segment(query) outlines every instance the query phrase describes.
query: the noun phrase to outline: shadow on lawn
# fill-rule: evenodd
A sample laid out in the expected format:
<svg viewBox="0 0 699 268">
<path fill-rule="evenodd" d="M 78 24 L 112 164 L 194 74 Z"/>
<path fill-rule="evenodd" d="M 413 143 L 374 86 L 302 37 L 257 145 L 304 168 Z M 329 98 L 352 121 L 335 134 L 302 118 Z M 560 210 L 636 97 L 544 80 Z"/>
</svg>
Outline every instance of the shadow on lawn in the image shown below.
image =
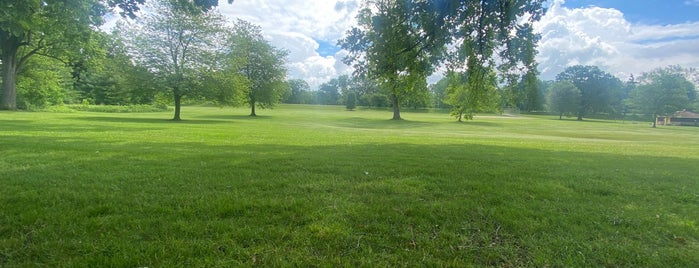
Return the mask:
<svg viewBox="0 0 699 268">
<path fill-rule="evenodd" d="M 459 122 L 456 120 L 454 120 L 454 123 L 461 124 L 462 124 L 465 126 L 471 126 L 490 127 L 500 127 L 504 125 L 499 123 L 490 122 L 475 120 L 467 120 L 460 122 Z"/>
<path fill-rule="evenodd" d="M 158 241 L 178 241 L 177 246 L 163 243 L 160 258 L 182 257 L 179 248 L 200 245 L 201 241 L 231 247 L 251 240 L 237 235 L 244 229 L 254 230 L 257 250 L 275 249 L 275 243 L 304 243 L 308 249 L 333 256 L 349 243 L 377 249 L 410 248 L 410 240 L 420 245 L 469 245 L 523 264 L 531 263 L 537 258 L 554 261 L 562 256 L 576 262 L 603 266 L 608 257 L 599 256 L 598 252 L 617 251 L 627 262 L 638 263 L 682 260 L 689 264 L 699 261 L 691 245 L 699 239 L 694 227 L 682 221 L 696 218 L 699 207 L 696 159 L 673 157 L 561 151 L 477 144 L 362 144 L 318 146 L 303 146 L 268 144 L 220 145 L 198 143 L 137 141 L 108 144 L 97 141 L 64 138 L 7 136 L 0 140 L 0 147 L 16 154 L 8 154 L 1 160 L 14 165 L 0 171 L 5 183 L 44 194 L 25 197 L 0 187 L 0 197 L 21 201 L 24 211 L 13 211 L 13 205 L 0 207 L 0 215 L 12 215 L 19 219 L 33 215 L 37 222 L 51 222 L 51 216 L 31 212 L 62 213 L 57 208 L 77 213 L 70 226 L 87 230 L 79 234 L 63 225 L 39 227 L 37 239 L 64 239 L 70 243 L 87 240 L 104 241 L 106 247 L 130 244 L 135 252 L 147 250 L 139 235 L 155 235 Z M 33 247 L 23 247 L 27 227 L 19 221 L 9 221 L 0 237 L 19 252 L 13 258 L 21 258 L 32 253 Z M 439 246 L 426 248 L 435 259 L 462 259 L 486 266 L 493 263 L 475 258 L 473 250 L 453 250 Z M 568 251 L 550 246 L 559 241 L 596 244 Z M 61 249 L 44 248 L 37 262 L 50 261 L 51 256 L 59 255 Z M 102 255 L 100 248 L 86 246 L 81 253 L 87 256 L 118 258 Z M 212 238 L 210 227 L 220 222 L 227 226 L 216 233 L 227 240 Z M 656 235 L 667 237 L 671 234 L 689 242 L 680 244 L 671 239 L 647 241 Z M 123 227 L 110 217 L 127 219 L 139 228 Z M 378 257 L 372 252 L 353 247 L 358 256 Z M 376 121 L 355 119 L 346 124 L 369 125 Z M 201 228 L 182 229 L 182 222 L 206 225 Z M 663 259 L 648 259 L 658 250 L 675 254 L 659 254 Z M 392 126 L 422 124 L 418 122 L 394 122 Z M 100 221 L 100 229 L 88 228 L 96 219 Z M 537 239 L 529 239 L 538 233 L 547 233 Z M 9 258 L 8 263 L 26 260 Z M 30 146 L 41 150 L 27 151 Z"/>
<path fill-rule="evenodd" d="M 90 124 L 73 124 L 61 123 L 59 124 L 43 122 L 39 122 L 28 120 L 4 120 L 0 119 L 0 132 L 5 131 L 37 132 L 58 132 L 62 133 L 79 132 L 87 132 L 122 131 L 139 131 L 160 130 L 164 128 L 146 127 L 128 127 L 108 125 Z M 73 120 L 77 119 L 80 120 L 87 120 L 83 118 L 76 118 L 72 117 L 66 119 Z"/>
<path fill-rule="evenodd" d="M 70 118 L 72 119 L 88 121 L 99 122 L 122 123 L 128 123 L 151 124 L 217 124 L 226 123 L 225 121 L 217 120 L 188 119 L 185 118 L 179 121 L 175 121 L 171 119 L 157 118 L 142 118 L 134 117 L 98 116 L 91 116 L 89 117 Z"/>
<path fill-rule="evenodd" d="M 583 118 L 583 120 L 577 120 L 577 118 L 573 117 L 567 117 L 569 118 L 564 117 L 562 120 L 557 117 L 549 119 L 554 120 L 560 122 L 578 122 L 581 124 L 593 124 L 597 123 L 606 124 L 622 124 L 622 120 L 601 119 L 587 118 Z"/>
<path fill-rule="evenodd" d="M 328 123 L 336 126 L 352 128 L 367 129 L 406 129 L 429 126 L 429 125 L 434 124 L 430 122 L 414 121 L 406 119 L 399 120 L 381 119 L 358 117 L 350 117 L 336 120 Z"/>
<path fill-rule="evenodd" d="M 222 115 L 204 115 L 196 116 L 196 118 L 212 119 L 221 120 L 255 120 L 272 119 L 273 117 L 274 116 L 264 115 L 259 115 L 255 116 L 245 115 L 224 114 Z"/>
</svg>

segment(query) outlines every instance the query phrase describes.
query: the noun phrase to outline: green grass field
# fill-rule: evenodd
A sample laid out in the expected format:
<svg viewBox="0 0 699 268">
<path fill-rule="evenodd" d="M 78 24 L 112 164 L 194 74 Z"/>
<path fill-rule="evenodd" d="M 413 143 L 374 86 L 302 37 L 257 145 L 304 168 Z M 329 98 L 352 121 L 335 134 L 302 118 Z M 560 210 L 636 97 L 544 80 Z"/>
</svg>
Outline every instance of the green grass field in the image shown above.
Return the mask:
<svg viewBox="0 0 699 268">
<path fill-rule="evenodd" d="M 390 121 L 391 112 L 367 110 L 345 111 L 343 107 L 303 106 L 282 106 L 273 110 L 261 110 L 258 118 L 249 118 L 247 109 L 184 107 L 182 122 L 169 121 L 172 112 L 138 113 L 93 113 L 0 112 L 0 267 L 116 267 L 347 266 L 460 266 L 689 267 L 699 264 L 699 127 L 649 127 L 649 123 L 558 120 L 556 116 L 477 117 L 475 121 L 459 123 L 444 113 L 403 113 L 404 121 Z"/>
</svg>

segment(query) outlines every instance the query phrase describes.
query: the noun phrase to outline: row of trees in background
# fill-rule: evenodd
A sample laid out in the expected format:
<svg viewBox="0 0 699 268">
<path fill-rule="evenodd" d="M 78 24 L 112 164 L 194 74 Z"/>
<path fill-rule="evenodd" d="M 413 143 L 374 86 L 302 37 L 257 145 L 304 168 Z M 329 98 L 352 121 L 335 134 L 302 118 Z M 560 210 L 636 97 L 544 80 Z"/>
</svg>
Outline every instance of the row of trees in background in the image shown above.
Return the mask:
<svg viewBox="0 0 699 268">
<path fill-rule="evenodd" d="M 44 4 L 34 1 L 0 3 L 0 49 L 3 89 L 0 95 L 3 109 L 30 108 L 65 103 L 111 104 L 116 105 L 141 104 L 175 105 L 174 119 L 180 119 L 181 103 L 214 103 L 218 105 L 249 105 L 254 116 L 256 107 L 270 107 L 278 102 L 301 104 L 345 105 L 350 110 L 357 106 L 393 108 L 394 119 L 400 119 L 400 107 L 449 109 L 458 120 L 469 119 L 477 112 L 496 112 L 508 108 L 529 112 L 549 111 L 560 116 L 574 116 L 580 119 L 601 114 L 620 118 L 629 113 L 658 116 L 684 109 L 697 109 L 696 71 L 675 66 L 654 70 L 624 82 L 594 66 L 572 66 L 560 73 L 553 82 L 538 80 L 534 60 L 537 37 L 530 26 L 542 15 L 542 1 L 448 1 L 374 0 L 365 2 L 358 16 L 359 25 L 349 30 L 339 44 L 350 52 L 346 62 L 355 66 L 356 74 L 337 77 L 312 90 L 306 82 L 298 79 L 286 80 L 285 60 L 287 52 L 272 46 L 264 39 L 258 26 L 239 20 L 229 27 L 224 19 L 212 9 L 218 1 L 151 0 L 144 6 L 142 0 L 96 1 L 61 0 Z M 125 16 L 134 18 L 108 34 L 96 29 L 111 5 L 121 7 Z M 443 79 L 429 86 L 425 80 L 440 66 L 446 68 Z M 137 18 L 134 13 L 140 7 L 146 7 L 149 11 Z"/>
<path fill-rule="evenodd" d="M 451 72 L 434 84 L 414 90 L 412 95 L 407 96 L 400 105 L 404 107 L 421 108 L 454 109 L 453 104 L 459 104 L 466 100 L 479 101 L 460 108 L 468 117 L 476 112 L 498 112 L 508 108 L 525 112 L 550 112 L 560 116 L 573 116 L 580 120 L 589 116 L 604 116 L 610 118 L 622 118 L 628 114 L 636 114 L 652 116 L 665 115 L 683 109 L 699 109 L 699 102 L 695 85 L 698 81 L 691 81 L 698 73 L 693 69 L 686 69 L 679 66 L 671 66 L 650 71 L 636 78 L 632 75 L 627 81 L 623 81 L 609 73 L 602 71 L 599 67 L 578 65 L 567 68 L 552 81 L 542 81 L 534 77 L 534 81 L 518 84 L 514 87 L 509 87 L 492 85 L 481 98 L 469 98 L 463 95 L 468 91 L 458 88 L 467 86 L 463 73 Z M 377 83 L 358 77 L 342 76 L 321 85 L 318 90 L 312 91 L 304 80 L 291 80 L 291 93 L 285 99 L 285 103 L 306 104 L 352 104 L 347 101 L 355 98 L 357 105 L 368 107 L 391 107 L 389 98 Z"/>
<path fill-rule="evenodd" d="M 561 119 L 563 115 L 574 116 L 579 120 L 590 115 L 605 114 L 613 117 L 622 118 L 630 113 L 653 116 L 668 115 L 678 110 L 699 108 L 699 102 L 695 85 L 698 81 L 690 81 L 695 70 L 672 66 L 657 69 L 644 73 L 638 78 L 631 76 L 628 81 L 624 82 L 612 75 L 601 70 L 595 66 L 572 66 L 556 76 L 556 80 L 550 82 L 546 85 L 547 107 L 549 111 L 557 113 Z"/>
</svg>

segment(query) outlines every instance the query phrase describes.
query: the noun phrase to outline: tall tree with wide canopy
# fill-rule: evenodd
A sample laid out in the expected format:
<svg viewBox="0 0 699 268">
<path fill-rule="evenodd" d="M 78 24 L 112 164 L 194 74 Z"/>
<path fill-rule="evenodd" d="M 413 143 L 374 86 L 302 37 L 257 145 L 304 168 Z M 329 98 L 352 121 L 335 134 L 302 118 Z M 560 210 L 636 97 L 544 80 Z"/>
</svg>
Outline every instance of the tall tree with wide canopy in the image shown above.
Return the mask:
<svg viewBox="0 0 699 268">
<path fill-rule="evenodd" d="M 25 67 L 30 58 L 39 55 L 59 58 L 68 53 L 79 53 L 81 43 L 87 40 L 92 30 L 90 26 L 101 24 L 101 17 L 106 8 L 98 1 L 80 0 L 24 0 L 22 1 L 0 1 L 0 60 L 2 64 L 2 99 L 0 103 L 0 109 L 17 110 L 17 96 L 16 85 L 18 72 Z"/>
<path fill-rule="evenodd" d="M 449 93 L 456 96 L 450 98 L 452 102 L 453 114 L 462 114 L 464 109 L 475 110 L 483 107 L 465 108 L 469 105 L 477 105 L 481 106 L 488 103 L 494 93 L 487 92 L 498 86 L 498 79 L 493 79 L 493 73 L 498 74 L 500 79 L 507 87 L 516 90 L 519 83 L 528 88 L 537 87 L 536 83 L 532 83 L 532 77 L 536 77 L 536 47 L 539 37 L 533 30 L 533 23 L 539 20 L 544 13 L 543 0 L 530 1 L 509 0 L 458 1 L 452 27 L 455 31 L 454 44 L 456 51 L 452 52 L 447 67 L 451 70 L 462 72 L 465 77 L 465 85 L 455 86 Z M 516 103 L 515 97 L 506 99 L 508 103 Z M 454 103 L 460 99 L 464 103 Z M 470 96 L 464 98 L 458 96 Z M 523 78 L 522 82 L 518 81 Z"/>
<path fill-rule="evenodd" d="M 0 1 L 0 62 L 2 62 L 2 87 L 0 105 L 0 109 L 6 109 L 13 110 L 17 108 L 17 94 L 16 90 L 17 74 L 21 69 L 25 67 L 28 60 L 35 55 L 42 55 L 57 58 L 66 57 L 66 53 L 79 53 L 83 50 L 81 46 L 89 37 L 93 26 L 101 25 L 103 21 L 102 17 L 112 8 L 118 7 L 122 16 L 134 17 L 140 6 L 146 0 L 22 0 L 20 1 Z M 219 4 L 219 0 L 172 0 L 177 2 L 182 6 L 187 6 L 191 9 L 208 10 Z M 232 0 L 227 1 L 232 4 Z"/>
<path fill-rule="evenodd" d="M 290 92 L 288 98 L 283 102 L 294 104 L 307 104 L 312 102 L 312 96 L 310 93 L 310 86 L 305 80 L 301 79 L 292 79 L 288 81 Z"/>
<path fill-rule="evenodd" d="M 272 107 L 282 99 L 289 89 L 289 85 L 286 81 L 287 71 L 285 67 L 286 59 L 288 51 L 276 48 L 266 40 L 264 38 L 260 27 L 244 20 L 237 20 L 234 26 L 233 34 L 229 41 L 231 46 L 229 58 L 239 63 L 239 73 L 246 79 L 244 91 L 246 95 L 246 101 L 251 108 L 250 116 L 256 116 L 256 107 L 264 108 L 268 108 Z"/>
<path fill-rule="evenodd" d="M 638 79 L 639 83 L 631 92 L 629 101 L 632 106 L 640 112 L 653 115 L 653 128 L 657 127 L 655 118 L 660 115 L 667 115 L 679 110 L 686 108 L 690 105 L 690 98 L 696 94 L 694 84 L 686 79 L 684 75 L 671 67 L 666 68 L 659 68 L 649 72 L 645 73 Z"/>
<path fill-rule="evenodd" d="M 479 84 L 485 82 L 496 68 L 501 75 L 502 80 L 517 80 L 522 74 L 537 69 L 533 59 L 536 53 L 535 44 L 539 37 L 533 31 L 533 22 L 539 20 L 543 14 L 543 0 L 528 1 L 520 0 L 494 0 L 467 1 L 445 0 L 426 1 L 412 0 L 374 0 L 366 1 L 358 16 L 358 26 L 347 32 L 347 36 L 340 41 L 341 46 L 351 52 L 345 61 L 354 65 L 358 73 L 367 75 L 377 81 L 389 96 L 394 107 L 394 119 L 400 119 L 399 103 L 401 98 L 415 88 L 415 84 L 424 79 L 433 72 L 436 65 L 449 58 L 447 66 L 450 70 L 467 72 L 469 85 L 461 88 L 474 92 L 489 90 L 493 85 Z M 448 46 L 456 49 L 450 53 L 445 53 Z M 465 95 L 455 91 L 452 93 Z"/>
<path fill-rule="evenodd" d="M 225 32 L 223 25 L 224 20 L 219 14 L 213 11 L 203 11 L 196 9 L 191 3 L 182 3 L 178 0 L 165 0 L 151 2 L 150 12 L 147 13 L 135 23 L 129 23 L 128 28 L 123 24 L 121 28 L 133 59 L 153 72 L 170 92 L 173 97 L 175 108 L 173 120 L 181 120 L 181 102 L 183 97 L 188 95 L 192 96 L 202 94 L 202 84 L 206 73 L 216 68 L 217 64 L 214 56 L 220 51 L 221 45 L 217 42 L 222 39 L 221 34 Z"/>
<path fill-rule="evenodd" d="M 609 73 L 603 71 L 596 66 L 591 66 L 576 65 L 567 68 L 556 76 L 556 81 L 569 81 L 575 85 L 581 92 L 580 102 L 576 113 L 578 121 L 582 121 L 584 116 L 597 113 L 604 112 L 612 113 L 614 108 L 621 100 L 623 94 L 622 89 L 622 82 L 616 77 Z"/>
<path fill-rule="evenodd" d="M 498 94 L 495 85 L 497 79 L 495 73 L 491 71 L 489 75 L 477 75 L 469 78 L 470 72 L 448 72 L 449 84 L 446 91 L 447 95 L 445 102 L 452 107 L 450 115 L 455 116 L 460 123 L 464 119 L 471 120 L 476 112 L 493 110 L 497 103 Z"/>
<path fill-rule="evenodd" d="M 570 81 L 559 81 L 550 85 L 547 97 L 548 99 L 549 110 L 558 114 L 560 121 L 564 115 L 575 114 L 578 110 L 580 103 L 581 94 L 579 89 Z"/>
<path fill-rule="evenodd" d="M 401 100 L 418 86 L 434 71 L 434 65 L 438 62 L 448 40 L 449 30 L 445 28 L 447 20 L 447 16 L 450 11 L 448 1 L 377 0 L 370 0 L 365 2 L 358 16 L 358 26 L 348 31 L 345 38 L 339 41 L 340 46 L 350 52 L 345 62 L 354 66 L 358 76 L 366 76 L 376 81 L 389 98 L 393 107 L 393 120 L 401 120 L 400 109 Z"/>
</svg>

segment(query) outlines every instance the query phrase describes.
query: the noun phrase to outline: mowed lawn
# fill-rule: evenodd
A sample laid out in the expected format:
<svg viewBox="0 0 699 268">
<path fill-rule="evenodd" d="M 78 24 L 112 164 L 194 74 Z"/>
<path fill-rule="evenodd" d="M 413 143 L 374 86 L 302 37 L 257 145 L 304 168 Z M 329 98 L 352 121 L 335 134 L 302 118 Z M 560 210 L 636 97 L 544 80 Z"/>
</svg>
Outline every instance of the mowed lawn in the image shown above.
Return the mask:
<svg viewBox="0 0 699 268">
<path fill-rule="evenodd" d="M 249 118 L 247 109 L 183 107 L 182 122 L 170 122 L 171 113 L 89 113 L 0 112 L 0 267 L 163 267 L 312 266 L 330 267 L 421 266 L 588 267 L 611 266 L 638 267 L 690 267 L 699 264 L 699 127 L 651 127 L 647 122 L 557 120 L 556 116 L 483 116 L 461 124 L 446 114 L 405 112 L 403 121 L 390 121 L 391 112 L 370 110 L 345 111 L 343 107 L 289 105 L 258 112 L 259 117 Z"/>
</svg>

